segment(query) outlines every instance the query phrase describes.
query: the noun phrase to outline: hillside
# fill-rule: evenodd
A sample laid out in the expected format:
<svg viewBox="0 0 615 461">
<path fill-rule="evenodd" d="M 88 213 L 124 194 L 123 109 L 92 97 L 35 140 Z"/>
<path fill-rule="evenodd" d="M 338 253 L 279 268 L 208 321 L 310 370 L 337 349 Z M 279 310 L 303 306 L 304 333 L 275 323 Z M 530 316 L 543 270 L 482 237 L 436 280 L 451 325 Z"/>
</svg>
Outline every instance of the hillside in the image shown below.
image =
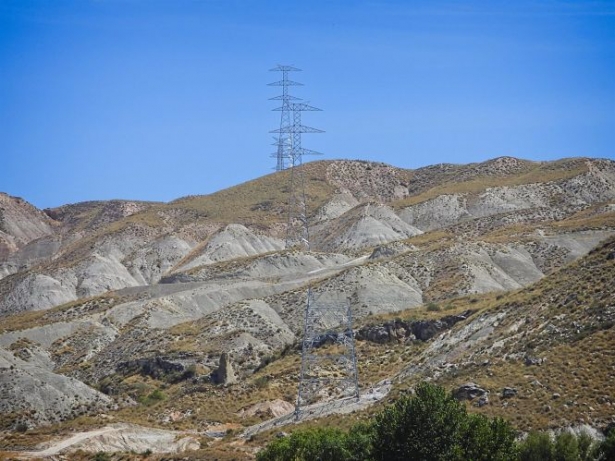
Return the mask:
<svg viewBox="0 0 615 461">
<path fill-rule="evenodd" d="M 434 380 L 452 389 L 470 380 L 489 393 L 487 403 L 476 410 L 509 417 L 520 429 L 558 427 L 583 423 L 600 427 L 612 420 L 613 375 L 605 352 L 615 347 L 613 278 L 615 271 L 615 161 L 580 158 L 538 163 L 507 157 L 469 165 L 436 165 L 411 171 L 365 161 L 320 161 L 304 165 L 311 226 L 312 252 L 284 248 L 285 211 L 288 171 L 278 172 L 210 195 L 188 197 L 165 203 L 125 201 L 89 202 L 40 211 L 20 199 L 1 194 L 0 261 L 0 373 L 1 447 L 13 449 L 34 445 L 72 427 L 98 429 L 110 421 L 164 429 L 201 431 L 202 444 L 233 452 L 232 443 L 215 435 L 249 426 L 293 409 L 306 288 L 310 286 L 322 302 L 349 299 L 361 334 L 357 343 L 362 386 L 370 387 L 385 379 L 393 379 L 392 397 L 421 379 Z M 229 355 L 238 382 L 222 388 L 209 380 L 224 351 Z M 262 440 L 259 435 L 251 445 L 236 449 L 248 457 Z M 499 397 L 505 387 L 515 388 L 515 398 Z M 468 312 L 452 322 L 435 320 Z M 30 427 L 24 436 L 15 433 L 16 427 Z"/>
</svg>

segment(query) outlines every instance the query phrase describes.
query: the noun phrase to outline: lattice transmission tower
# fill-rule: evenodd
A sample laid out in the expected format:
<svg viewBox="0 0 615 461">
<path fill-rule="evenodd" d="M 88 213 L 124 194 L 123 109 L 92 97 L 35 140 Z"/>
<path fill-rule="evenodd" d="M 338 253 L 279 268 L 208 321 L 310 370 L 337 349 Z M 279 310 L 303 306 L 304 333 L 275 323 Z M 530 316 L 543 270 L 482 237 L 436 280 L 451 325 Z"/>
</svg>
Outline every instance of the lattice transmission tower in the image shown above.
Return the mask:
<svg viewBox="0 0 615 461">
<path fill-rule="evenodd" d="M 304 173 L 302 166 L 303 155 L 319 155 L 319 153 L 302 147 L 301 137 L 303 133 L 322 133 L 322 130 L 302 125 L 301 113 L 305 111 L 319 111 L 321 110 L 305 103 L 291 103 L 290 108 L 292 112 L 292 124 L 271 132 L 280 134 L 280 138 L 287 138 L 288 145 L 289 171 L 290 175 L 289 186 L 288 217 L 286 239 L 285 245 L 287 249 L 297 246 L 302 246 L 308 251 L 310 248 L 307 197 L 306 197 Z M 285 112 L 284 106 L 272 110 Z"/>
<path fill-rule="evenodd" d="M 310 287 L 307 292 L 304 322 L 304 336 L 302 344 L 302 357 L 295 417 L 299 419 L 309 407 L 321 400 L 336 401 L 346 398 L 358 399 L 359 393 L 357 367 L 352 324 L 352 313 L 349 301 L 332 301 L 323 297 L 323 293 L 315 295 Z M 293 67 L 279 65 L 271 70 L 282 72 L 282 80 L 269 85 L 282 87 L 283 94 L 272 99 L 282 101 L 282 106 L 273 110 L 281 112 L 280 128 L 271 132 L 279 135 L 276 141 L 277 148 L 277 170 L 290 169 L 286 248 L 301 247 L 310 251 L 310 242 L 307 201 L 302 163 L 303 155 L 317 155 L 320 153 L 302 147 L 301 137 L 303 133 L 319 133 L 323 131 L 302 125 L 301 112 L 321 110 L 305 103 L 294 102 L 300 99 L 288 94 L 288 87 L 302 84 L 288 80 L 288 72 L 300 70 Z"/>
<path fill-rule="evenodd" d="M 339 301 L 324 298 L 327 293 L 315 293 L 308 288 L 304 324 L 304 336 L 302 346 L 302 357 L 297 400 L 295 410 L 295 419 L 300 419 L 306 412 L 317 413 L 325 410 L 328 404 L 342 403 L 346 400 L 358 401 L 359 397 L 359 388 L 356 356 L 352 323 L 352 312 L 349 300 Z"/>
<path fill-rule="evenodd" d="M 296 72 L 302 70 L 291 66 L 279 65 L 269 70 L 282 73 L 282 79 L 267 85 L 272 86 L 279 86 L 282 90 L 282 94 L 269 99 L 274 100 L 281 101 L 281 106 L 275 110 L 281 111 L 280 124 L 280 130 L 276 131 L 279 135 L 273 145 L 277 147 L 277 151 L 270 156 L 276 158 L 276 170 L 280 171 L 287 168 L 290 157 L 291 142 L 290 135 L 287 131 L 281 131 L 291 126 L 291 115 L 292 109 L 291 104 L 302 99 L 289 94 L 289 87 L 294 86 L 303 86 L 303 84 L 289 79 L 289 72 Z"/>
</svg>

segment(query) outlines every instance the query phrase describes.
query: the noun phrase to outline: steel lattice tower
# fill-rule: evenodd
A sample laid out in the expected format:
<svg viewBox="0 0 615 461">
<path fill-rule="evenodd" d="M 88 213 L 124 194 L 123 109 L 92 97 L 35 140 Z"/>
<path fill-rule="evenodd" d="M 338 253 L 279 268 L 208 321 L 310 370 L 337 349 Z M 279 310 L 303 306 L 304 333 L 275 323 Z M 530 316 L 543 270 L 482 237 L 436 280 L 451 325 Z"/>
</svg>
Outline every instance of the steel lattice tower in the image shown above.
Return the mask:
<svg viewBox="0 0 615 461">
<path fill-rule="evenodd" d="M 269 99 L 281 101 L 281 107 L 273 110 L 281 110 L 280 125 L 280 130 L 276 131 L 279 135 L 274 144 L 277 148 L 277 152 L 273 153 L 272 157 L 276 158 L 276 170 L 279 171 L 286 169 L 289 158 L 290 160 L 291 141 L 290 134 L 287 130 L 291 125 L 291 114 L 292 110 L 291 105 L 293 101 L 297 101 L 302 100 L 289 94 L 289 86 L 302 86 L 303 84 L 293 81 L 289 79 L 289 72 L 300 71 L 302 70 L 291 66 L 279 65 L 269 70 L 282 73 L 282 79 L 269 84 L 269 86 L 281 86 L 283 94 Z"/>
<path fill-rule="evenodd" d="M 304 323 L 304 337 L 302 345 L 302 355 L 300 377 L 297 400 L 295 410 L 295 418 L 299 420 L 306 411 L 318 412 L 318 407 L 308 410 L 309 406 L 316 403 L 324 398 L 329 401 L 339 402 L 343 399 L 359 400 L 359 390 L 357 365 L 352 324 L 352 311 L 349 301 L 335 302 L 328 300 L 320 302 L 319 297 L 308 289 Z M 324 344 L 329 347 L 323 349 Z M 324 405 L 319 408 L 324 410 Z"/>
<path fill-rule="evenodd" d="M 309 229 L 307 213 L 307 205 L 304 176 L 302 165 L 302 155 L 318 155 L 319 153 L 302 147 L 301 138 L 302 133 L 320 133 L 324 131 L 302 125 L 301 116 L 302 111 L 319 111 L 321 110 L 305 103 L 291 103 L 289 107 L 292 112 L 292 124 L 271 132 L 280 134 L 280 139 L 285 138 L 289 143 L 288 155 L 290 162 L 289 199 L 288 208 L 288 219 L 286 239 L 286 249 L 299 245 L 308 250 L 310 249 L 309 238 Z M 273 110 L 285 112 L 285 107 L 280 107 Z"/>
<path fill-rule="evenodd" d="M 357 366 L 352 325 L 352 314 L 349 301 L 341 302 L 332 302 L 328 300 L 321 300 L 322 294 L 316 295 L 308 288 L 305 312 L 301 367 L 295 415 L 298 420 L 308 407 L 324 397 L 328 400 L 339 400 L 345 398 L 359 399 L 359 392 Z M 277 153 L 273 154 L 277 159 L 276 170 L 290 169 L 288 212 L 288 220 L 286 242 L 286 249 L 300 246 L 310 251 L 308 211 L 302 160 L 303 155 L 313 155 L 318 153 L 302 147 L 301 137 L 302 133 L 319 133 L 323 131 L 302 125 L 301 112 L 321 110 L 305 103 L 293 102 L 300 99 L 289 95 L 288 87 L 302 84 L 288 80 L 288 72 L 300 70 L 293 67 L 279 65 L 271 71 L 282 71 L 282 80 L 269 85 L 282 87 L 283 94 L 272 99 L 282 101 L 282 106 L 273 110 L 281 112 L 280 128 L 271 132 L 279 135 L 276 141 Z M 326 343 L 329 347 L 323 348 Z"/>
</svg>

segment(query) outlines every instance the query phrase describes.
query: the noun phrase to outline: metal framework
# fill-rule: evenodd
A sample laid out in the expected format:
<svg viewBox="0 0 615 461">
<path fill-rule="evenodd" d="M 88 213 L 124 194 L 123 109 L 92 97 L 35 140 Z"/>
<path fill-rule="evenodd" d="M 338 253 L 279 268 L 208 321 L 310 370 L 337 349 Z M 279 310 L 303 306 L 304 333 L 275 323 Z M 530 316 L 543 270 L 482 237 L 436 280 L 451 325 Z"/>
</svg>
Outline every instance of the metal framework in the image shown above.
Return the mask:
<svg viewBox="0 0 615 461">
<path fill-rule="evenodd" d="M 304 323 L 304 337 L 302 345 L 302 358 L 297 400 L 295 410 L 295 418 L 299 419 L 307 412 L 318 412 L 325 409 L 327 405 L 317 405 L 310 407 L 320 401 L 338 402 L 343 399 L 359 400 L 359 390 L 356 355 L 354 344 L 354 333 L 352 327 L 352 311 L 349 301 L 341 302 L 319 302 L 318 296 L 308 289 Z"/>
<path fill-rule="evenodd" d="M 279 134 L 279 139 L 285 139 L 284 144 L 288 143 L 288 156 L 290 163 L 289 197 L 287 231 L 285 245 L 287 249 L 297 246 L 301 246 L 308 250 L 310 249 L 309 238 L 309 228 L 307 214 L 307 205 L 304 175 L 302 165 L 302 155 L 319 155 L 319 153 L 302 147 L 301 137 L 302 133 L 320 133 L 324 131 L 302 125 L 301 113 L 305 111 L 319 111 L 321 110 L 305 103 L 291 103 L 290 108 L 292 112 L 292 124 L 271 132 Z M 286 108 L 282 106 L 272 110 L 285 112 Z M 280 152 L 283 145 L 279 145 Z"/>
<path fill-rule="evenodd" d="M 295 416 L 298 420 L 306 411 L 315 411 L 309 406 L 321 400 L 336 401 L 346 398 L 359 399 L 359 392 L 357 366 L 352 325 L 352 314 L 349 301 L 341 302 L 320 301 L 321 295 L 317 296 L 308 288 L 305 312 L 301 367 Z M 289 169 L 289 191 L 287 232 L 285 245 L 287 249 L 298 247 L 310 251 L 310 242 L 304 174 L 302 166 L 302 155 L 316 155 L 320 153 L 303 148 L 301 137 L 303 133 L 323 133 L 321 130 L 302 125 L 301 114 L 306 111 L 319 111 L 319 109 L 302 102 L 295 102 L 301 99 L 289 95 L 288 87 L 302 85 L 289 79 L 288 73 L 299 69 L 289 66 L 279 65 L 271 70 L 282 72 L 282 79 L 269 85 L 282 87 L 282 95 L 271 99 L 282 101 L 281 106 L 272 110 L 281 112 L 280 128 L 272 131 L 278 135 L 276 139 L 277 152 L 271 155 L 277 158 L 276 170 Z"/>
<path fill-rule="evenodd" d="M 280 86 L 283 94 L 269 99 L 274 100 L 281 101 L 281 107 L 273 110 L 278 110 L 281 112 L 280 123 L 280 129 L 275 132 L 280 133 L 273 146 L 277 146 L 277 151 L 270 155 L 276 159 L 276 170 L 279 171 L 286 169 L 290 158 L 291 143 L 290 134 L 286 131 L 291 125 L 292 102 L 302 100 L 289 94 L 289 86 L 302 86 L 303 84 L 289 79 L 289 72 L 301 71 L 302 70 L 291 66 L 279 65 L 269 70 L 282 73 L 282 79 L 267 85 L 272 86 Z"/>
</svg>

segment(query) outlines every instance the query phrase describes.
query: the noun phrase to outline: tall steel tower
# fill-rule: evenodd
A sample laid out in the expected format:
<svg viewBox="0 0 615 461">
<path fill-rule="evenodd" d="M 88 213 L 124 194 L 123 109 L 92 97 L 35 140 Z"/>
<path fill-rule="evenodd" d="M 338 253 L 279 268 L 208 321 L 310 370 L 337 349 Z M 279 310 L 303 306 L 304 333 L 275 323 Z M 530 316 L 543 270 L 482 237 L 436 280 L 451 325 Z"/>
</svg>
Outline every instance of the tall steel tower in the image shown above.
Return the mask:
<svg viewBox="0 0 615 461">
<path fill-rule="evenodd" d="M 297 101 L 302 100 L 289 94 L 289 86 L 302 86 L 303 84 L 293 81 L 289 79 L 289 72 L 300 71 L 302 70 L 291 66 L 279 65 L 269 70 L 282 73 L 282 79 L 278 81 L 269 84 L 269 86 L 280 86 L 283 94 L 269 99 L 281 101 L 281 107 L 273 110 L 281 110 L 280 129 L 276 132 L 280 133 L 274 145 L 277 146 L 277 151 L 271 155 L 276 158 L 276 170 L 279 171 L 286 169 L 288 161 L 290 158 L 291 140 L 288 131 L 281 131 L 291 127 L 291 114 L 292 110 L 291 105 L 293 101 Z"/>
<path fill-rule="evenodd" d="M 308 409 L 309 406 L 323 400 L 334 403 L 347 399 L 358 401 L 359 391 L 357 365 L 352 324 L 352 312 L 349 300 L 344 301 L 320 300 L 323 294 L 314 294 L 312 290 L 308 289 L 304 323 L 304 337 L 302 345 L 302 358 L 297 400 L 295 410 L 295 418 L 300 419 L 306 411 L 319 412 L 318 408 Z M 320 409 L 325 409 L 323 404 Z"/>
<path fill-rule="evenodd" d="M 294 416 L 299 419 L 309 406 L 321 400 L 336 401 L 345 398 L 359 399 L 359 392 L 357 366 L 352 325 L 352 314 L 349 301 L 338 302 L 322 299 L 323 293 L 316 295 L 308 288 L 304 322 L 304 336 L 302 344 L 302 355 L 298 394 Z M 319 133 L 323 131 L 302 125 L 301 112 L 321 110 L 305 103 L 294 102 L 300 99 L 289 95 L 287 87 L 302 84 L 288 80 L 288 72 L 300 70 L 293 67 L 280 65 L 270 70 L 282 72 L 282 80 L 269 84 L 282 87 L 282 95 L 271 99 L 282 101 L 282 105 L 274 110 L 281 112 L 280 128 L 271 132 L 279 135 L 276 141 L 277 153 L 273 154 L 277 159 L 277 171 L 290 168 L 287 235 L 285 248 L 302 247 L 306 250 L 310 250 L 307 200 L 302 162 L 303 155 L 313 155 L 319 153 L 302 147 L 301 137 L 302 133 Z"/>
<path fill-rule="evenodd" d="M 302 165 L 302 155 L 319 155 L 319 153 L 302 147 L 301 137 L 302 133 L 322 133 L 322 130 L 302 125 L 301 113 L 305 111 L 319 111 L 321 110 L 305 103 L 292 103 L 288 105 L 292 113 L 292 124 L 271 132 L 279 134 L 279 139 L 285 139 L 288 144 L 288 149 L 283 149 L 288 152 L 290 164 L 289 200 L 288 207 L 288 219 L 286 239 L 286 248 L 298 246 L 303 246 L 306 250 L 310 250 L 309 237 L 309 229 L 307 213 L 307 205 L 304 175 Z M 285 112 L 286 108 L 282 106 L 273 110 Z"/>
</svg>

